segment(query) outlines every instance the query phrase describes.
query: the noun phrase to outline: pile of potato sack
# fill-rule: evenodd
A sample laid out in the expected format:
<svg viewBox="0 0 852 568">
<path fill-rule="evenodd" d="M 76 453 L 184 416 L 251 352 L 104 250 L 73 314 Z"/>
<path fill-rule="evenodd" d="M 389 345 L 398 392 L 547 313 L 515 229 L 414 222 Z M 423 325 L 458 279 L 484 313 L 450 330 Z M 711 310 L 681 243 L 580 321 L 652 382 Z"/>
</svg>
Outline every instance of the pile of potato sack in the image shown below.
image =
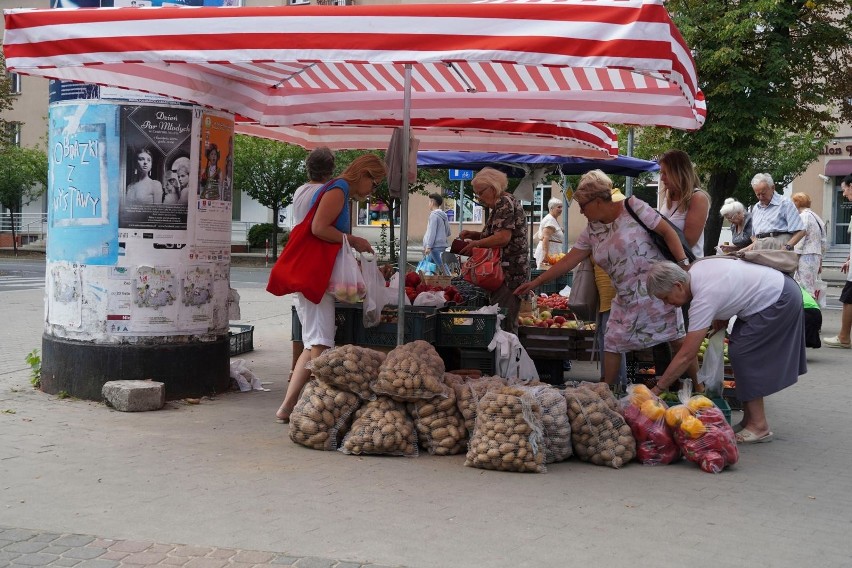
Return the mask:
<svg viewBox="0 0 852 568">
<path fill-rule="evenodd" d="M 328 350 L 309 364 L 314 377 L 306 386 L 291 416 L 289 435 L 294 442 L 317 450 L 338 450 L 346 454 L 365 455 L 370 454 L 416 456 L 420 446 L 433 455 L 451 455 L 467 452 L 465 465 L 478 468 L 520 472 L 545 472 L 545 464 L 562 461 L 574 454 L 582 461 L 619 468 L 637 455 L 632 431 L 623 418 L 619 405 L 606 385 L 584 383 L 561 390 L 543 383 L 518 383 L 499 377 L 463 377 L 445 372 L 443 361 L 431 344 L 419 340 L 393 349 L 387 355 L 369 348 L 347 345 Z"/>
</svg>

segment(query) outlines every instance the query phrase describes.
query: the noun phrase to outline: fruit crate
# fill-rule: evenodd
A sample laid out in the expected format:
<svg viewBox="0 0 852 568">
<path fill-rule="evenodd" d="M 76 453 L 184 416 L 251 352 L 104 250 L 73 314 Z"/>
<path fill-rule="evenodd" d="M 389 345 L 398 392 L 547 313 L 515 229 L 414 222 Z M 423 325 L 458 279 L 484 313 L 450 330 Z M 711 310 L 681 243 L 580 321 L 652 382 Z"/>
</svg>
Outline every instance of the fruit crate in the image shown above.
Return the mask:
<svg viewBox="0 0 852 568">
<path fill-rule="evenodd" d="M 540 381 L 555 386 L 563 385 L 565 381 L 564 379 L 565 365 L 563 359 L 537 358 L 532 359 L 538 373 Z"/>
<path fill-rule="evenodd" d="M 496 371 L 495 356 L 494 352 L 489 351 L 486 349 L 459 349 L 459 362 L 460 368 L 467 369 L 477 369 L 481 371 L 483 376 L 493 376 Z"/>
<path fill-rule="evenodd" d="M 404 342 L 408 343 L 417 340 L 424 340 L 434 345 L 436 336 L 436 308 L 427 306 L 405 306 L 405 321 Z M 395 346 L 397 342 L 397 333 L 398 325 L 397 321 L 379 323 L 376 327 L 365 328 L 362 321 L 356 317 L 354 339 L 355 344 L 369 346 Z M 382 310 L 382 317 L 396 317 L 397 308 L 386 308 Z"/>
<path fill-rule="evenodd" d="M 543 293 L 548 295 L 560 292 L 566 286 L 572 285 L 573 279 L 573 273 L 570 272 L 562 276 L 535 289 L 535 293 L 539 294 Z M 530 277 L 531 280 L 546 272 L 546 270 L 532 269 Z"/>
<path fill-rule="evenodd" d="M 254 326 L 250 325 L 230 324 L 229 329 L 230 356 L 235 356 L 244 353 L 249 352 L 253 350 L 253 334 Z"/>
<path fill-rule="evenodd" d="M 490 344 L 497 329 L 497 314 L 483 314 L 456 312 L 449 311 L 458 308 L 442 308 L 437 311 L 437 324 L 435 345 L 441 347 L 479 348 L 484 349 Z M 504 316 L 506 310 L 501 310 Z M 476 310 L 475 306 L 470 308 Z"/>
<path fill-rule="evenodd" d="M 335 303 L 335 335 L 334 340 L 336 345 L 353 343 L 356 323 L 360 326 L 360 321 L 362 317 L 361 305 L 354 305 L 343 303 Z M 291 337 L 292 341 L 302 341 L 302 326 L 296 310 L 295 306 L 291 306 Z"/>
<path fill-rule="evenodd" d="M 488 292 L 460 277 L 452 277 L 451 283 L 465 299 L 465 306 L 472 306 L 476 308 L 490 305 L 490 301 Z"/>
</svg>

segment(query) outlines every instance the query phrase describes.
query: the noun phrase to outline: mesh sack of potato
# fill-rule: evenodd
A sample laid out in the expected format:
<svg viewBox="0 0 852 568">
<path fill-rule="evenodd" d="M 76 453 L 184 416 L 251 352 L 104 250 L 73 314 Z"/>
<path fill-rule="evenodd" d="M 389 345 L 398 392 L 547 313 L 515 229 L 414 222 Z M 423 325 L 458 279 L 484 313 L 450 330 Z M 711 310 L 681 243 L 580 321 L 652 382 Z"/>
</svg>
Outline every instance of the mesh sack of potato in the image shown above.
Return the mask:
<svg viewBox="0 0 852 568">
<path fill-rule="evenodd" d="M 344 345 L 324 351 L 319 357 L 309 362 L 307 366 L 315 377 L 322 382 L 356 394 L 364 400 L 375 400 L 376 395 L 370 388 L 370 382 L 377 378 L 379 368 L 385 358 L 385 354 L 371 349 L 352 345 Z"/>
<path fill-rule="evenodd" d="M 331 451 L 337 449 L 340 437 L 344 432 L 349 419 L 360 403 L 359 397 L 354 394 L 320 382 L 313 378 L 305 387 L 299 400 L 290 416 L 289 434 L 292 442 L 314 449 Z"/>
<path fill-rule="evenodd" d="M 447 398 L 438 397 L 428 400 L 420 400 L 408 404 L 408 410 L 413 419 L 421 446 L 434 455 L 452 455 L 461 453 L 466 449 L 467 431 L 464 425 L 464 420 L 456 404 L 455 391 L 449 389 Z"/>
<path fill-rule="evenodd" d="M 489 389 L 507 386 L 507 380 L 501 377 L 496 376 L 492 377 L 485 376 L 480 378 L 470 379 L 460 382 L 453 382 L 453 388 L 455 392 L 457 401 L 457 405 L 464 419 L 464 425 L 468 432 L 472 432 L 474 428 L 478 404 L 480 399 Z"/>
<path fill-rule="evenodd" d="M 445 369 L 443 360 L 432 345 L 422 340 L 417 340 L 410 343 L 395 347 L 387 356 L 379 368 L 378 375 L 369 385 L 376 394 L 389 396 L 399 401 L 412 401 L 432 398 L 436 396 L 447 396 L 448 388 L 443 381 Z"/>
<path fill-rule="evenodd" d="M 568 386 L 575 387 L 583 387 L 593 391 L 600 396 L 602 400 L 606 403 L 609 408 L 623 415 L 623 412 L 620 404 L 609 386 L 603 382 L 575 381 L 567 384 Z"/>
<path fill-rule="evenodd" d="M 572 441 L 575 455 L 581 460 L 595 464 L 619 468 L 634 458 L 636 454 L 636 444 L 630 428 L 621 414 L 611 409 L 606 401 L 588 387 L 566 387 L 564 394 L 568 405 L 567 413 L 570 420 Z"/>
<path fill-rule="evenodd" d="M 372 454 L 392 455 L 414 457 L 418 455 L 417 436 L 414 425 L 402 404 L 386 396 L 379 396 L 376 400 L 366 402 L 356 413 L 351 428 L 344 438 L 339 449 L 342 453 L 355 455 Z"/>
<path fill-rule="evenodd" d="M 567 401 L 561 391 L 548 384 L 540 383 L 535 383 L 530 385 L 517 387 L 528 391 L 538 401 L 542 412 L 543 440 L 545 459 L 545 463 L 555 463 L 569 458 L 572 454 L 571 426 L 567 413 Z"/>
<path fill-rule="evenodd" d="M 485 392 L 479 402 L 474 429 L 469 442 L 465 465 L 478 468 L 506 471 L 542 473 L 546 471 L 543 441 L 541 407 L 532 394 L 520 388 L 505 386 Z"/>
</svg>

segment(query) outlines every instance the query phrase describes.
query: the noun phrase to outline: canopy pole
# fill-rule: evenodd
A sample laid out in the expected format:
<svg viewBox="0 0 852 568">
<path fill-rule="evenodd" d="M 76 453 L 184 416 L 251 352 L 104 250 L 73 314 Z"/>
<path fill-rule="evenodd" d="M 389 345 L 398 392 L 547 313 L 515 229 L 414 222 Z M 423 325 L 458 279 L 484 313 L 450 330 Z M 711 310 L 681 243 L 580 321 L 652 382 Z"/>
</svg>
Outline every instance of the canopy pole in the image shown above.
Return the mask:
<svg viewBox="0 0 852 568">
<path fill-rule="evenodd" d="M 400 200 L 400 245 L 399 268 L 400 280 L 398 300 L 398 316 L 397 345 L 403 345 L 405 336 L 405 276 L 407 268 L 408 203 L 408 182 L 409 160 L 410 131 L 411 83 L 411 64 L 407 62 L 405 66 L 404 85 L 404 108 L 402 138 L 402 180 Z"/>
<path fill-rule="evenodd" d="M 460 235 L 463 228 L 464 209 L 465 205 L 464 180 L 460 180 L 459 191 L 459 206 L 460 212 L 458 221 L 459 233 Z"/>
<path fill-rule="evenodd" d="M 634 149 L 634 129 L 635 128 L 631 127 L 628 129 L 627 154 L 628 157 L 632 157 Z M 625 195 L 629 197 L 633 194 L 633 182 L 634 178 L 628 175 L 626 178 Z"/>
</svg>

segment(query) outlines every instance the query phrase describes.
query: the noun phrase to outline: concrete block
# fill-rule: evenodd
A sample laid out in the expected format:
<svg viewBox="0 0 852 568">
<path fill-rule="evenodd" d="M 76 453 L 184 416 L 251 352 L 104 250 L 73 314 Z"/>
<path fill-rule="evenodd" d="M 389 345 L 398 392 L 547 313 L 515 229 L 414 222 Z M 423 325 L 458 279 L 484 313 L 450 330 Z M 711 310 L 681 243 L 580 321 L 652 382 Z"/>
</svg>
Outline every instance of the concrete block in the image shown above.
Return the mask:
<svg viewBox="0 0 852 568">
<path fill-rule="evenodd" d="M 165 383 L 147 380 L 117 380 L 104 383 L 102 393 L 105 402 L 117 410 L 125 412 L 132 412 L 158 410 L 165 405 Z"/>
</svg>

